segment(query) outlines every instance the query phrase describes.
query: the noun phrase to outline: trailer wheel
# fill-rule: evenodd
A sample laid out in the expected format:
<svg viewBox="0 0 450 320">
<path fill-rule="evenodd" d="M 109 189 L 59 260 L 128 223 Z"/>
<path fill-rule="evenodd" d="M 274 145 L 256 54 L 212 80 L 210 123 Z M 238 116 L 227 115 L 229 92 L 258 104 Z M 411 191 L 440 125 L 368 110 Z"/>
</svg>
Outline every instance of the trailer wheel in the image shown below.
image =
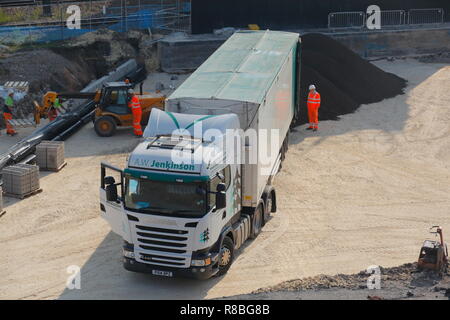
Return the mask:
<svg viewBox="0 0 450 320">
<path fill-rule="evenodd" d="M 223 240 L 221 249 L 220 250 L 218 265 L 219 269 L 217 276 L 221 276 L 227 273 L 233 261 L 234 257 L 234 244 L 233 240 L 229 237 L 225 236 Z"/>
<path fill-rule="evenodd" d="M 94 124 L 94 128 L 97 134 L 102 137 L 109 137 L 115 134 L 116 128 L 116 123 L 114 119 L 110 116 L 102 116 L 96 120 Z"/>
<path fill-rule="evenodd" d="M 262 204 L 263 203 L 260 203 L 255 210 L 253 215 L 252 218 L 252 229 L 251 233 L 250 238 L 255 239 L 260 233 L 262 228 L 263 222 L 264 208 Z"/>
</svg>

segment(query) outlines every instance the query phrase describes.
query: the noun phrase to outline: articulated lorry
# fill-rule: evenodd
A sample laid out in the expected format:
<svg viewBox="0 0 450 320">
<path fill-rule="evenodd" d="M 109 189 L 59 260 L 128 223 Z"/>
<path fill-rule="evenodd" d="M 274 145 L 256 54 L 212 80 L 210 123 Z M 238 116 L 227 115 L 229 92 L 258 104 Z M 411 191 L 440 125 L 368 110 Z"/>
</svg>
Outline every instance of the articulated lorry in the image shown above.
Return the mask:
<svg viewBox="0 0 450 320">
<path fill-rule="evenodd" d="M 153 109 L 143 140 L 129 156 L 127 164 L 123 170 L 105 163 L 101 165 L 100 207 L 102 216 L 109 222 L 112 230 L 123 238 L 123 263 L 126 270 L 169 277 L 184 276 L 205 279 L 226 273 L 232 264 L 235 253 L 248 238 L 256 238 L 277 207 L 276 191 L 272 184 L 273 178 L 279 170 L 288 146 L 289 128 L 298 115 L 300 38 L 296 33 L 265 31 L 242 31 L 234 34 L 178 88 L 166 99 L 164 111 Z"/>
</svg>

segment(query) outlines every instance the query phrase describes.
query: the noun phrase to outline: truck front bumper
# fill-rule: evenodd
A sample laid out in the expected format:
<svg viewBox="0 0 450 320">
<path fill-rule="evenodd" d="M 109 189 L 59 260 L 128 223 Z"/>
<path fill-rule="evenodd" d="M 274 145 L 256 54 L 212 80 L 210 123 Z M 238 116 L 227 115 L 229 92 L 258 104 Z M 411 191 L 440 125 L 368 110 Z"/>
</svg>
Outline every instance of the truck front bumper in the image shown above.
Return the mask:
<svg viewBox="0 0 450 320">
<path fill-rule="evenodd" d="M 134 259 L 123 257 L 123 264 L 125 269 L 129 271 L 142 273 L 146 273 L 161 276 L 161 271 L 166 273 L 168 277 L 177 277 L 192 278 L 202 280 L 208 279 L 214 276 L 218 272 L 218 268 L 217 263 L 202 267 L 178 268 L 154 265 L 138 262 Z"/>
</svg>

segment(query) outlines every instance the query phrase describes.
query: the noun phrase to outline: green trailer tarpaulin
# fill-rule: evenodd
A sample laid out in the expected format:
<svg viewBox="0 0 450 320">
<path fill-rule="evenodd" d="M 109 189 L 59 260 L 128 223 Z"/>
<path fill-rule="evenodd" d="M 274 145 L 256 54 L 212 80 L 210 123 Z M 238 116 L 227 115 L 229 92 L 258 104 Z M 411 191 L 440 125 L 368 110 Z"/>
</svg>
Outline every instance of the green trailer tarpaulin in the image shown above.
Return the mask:
<svg viewBox="0 0 450 320">
<path fill-rule="evenodd" d="M 234 34 L 193 73 L 168 99 L 171 100 L 183 98 L 216 99 L 242 101 L 259 104 L 263 101 L 268 90 L 277 76 L 287 57 L 296 50 L 300 35 L 296 33 L 273 31 L 239 31 Z"/>
</svg>

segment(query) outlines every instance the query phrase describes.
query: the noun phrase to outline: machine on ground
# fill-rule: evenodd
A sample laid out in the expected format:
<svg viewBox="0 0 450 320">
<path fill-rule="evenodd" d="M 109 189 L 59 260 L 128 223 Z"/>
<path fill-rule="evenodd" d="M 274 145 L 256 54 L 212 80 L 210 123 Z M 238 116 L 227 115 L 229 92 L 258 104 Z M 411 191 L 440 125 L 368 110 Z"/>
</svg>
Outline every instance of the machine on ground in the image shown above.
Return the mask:
<svg viewBox="0 0 450 320">
<path fill-rule="evenodd" d="M 40 124 L 40 119 L 47 117 L 47 113 L 55 103 L 57 99 L 82 99 L 93 100 L 96 104 L 96 108 L 93 117 L 94 127 L 96 132 L 99 136 L 106 137 L 112 136 L 116 131 L 117 127 L 131 127 L 133 122 L 133 116 L 131 110 L 128 106 L 129 99 L 128 96 L 128 89 L 133 88 L 133 85 L 125 82 L 108 82 L 103 85 L 102 89 L 95 92 L 63 92 L 59 93 L 51 91 L 46 93 L 43 98 L 41 105 L 35 101 L 35 114 L 34 116 L 36 124 Z M 137 94 L 142 108 L 142 117 L 141 124 L 146 126 L 152 108 L 157 108 L 164 109 L 165 95 L 144 93 L 141 86 L 140 94 Z"/>
</svg>

